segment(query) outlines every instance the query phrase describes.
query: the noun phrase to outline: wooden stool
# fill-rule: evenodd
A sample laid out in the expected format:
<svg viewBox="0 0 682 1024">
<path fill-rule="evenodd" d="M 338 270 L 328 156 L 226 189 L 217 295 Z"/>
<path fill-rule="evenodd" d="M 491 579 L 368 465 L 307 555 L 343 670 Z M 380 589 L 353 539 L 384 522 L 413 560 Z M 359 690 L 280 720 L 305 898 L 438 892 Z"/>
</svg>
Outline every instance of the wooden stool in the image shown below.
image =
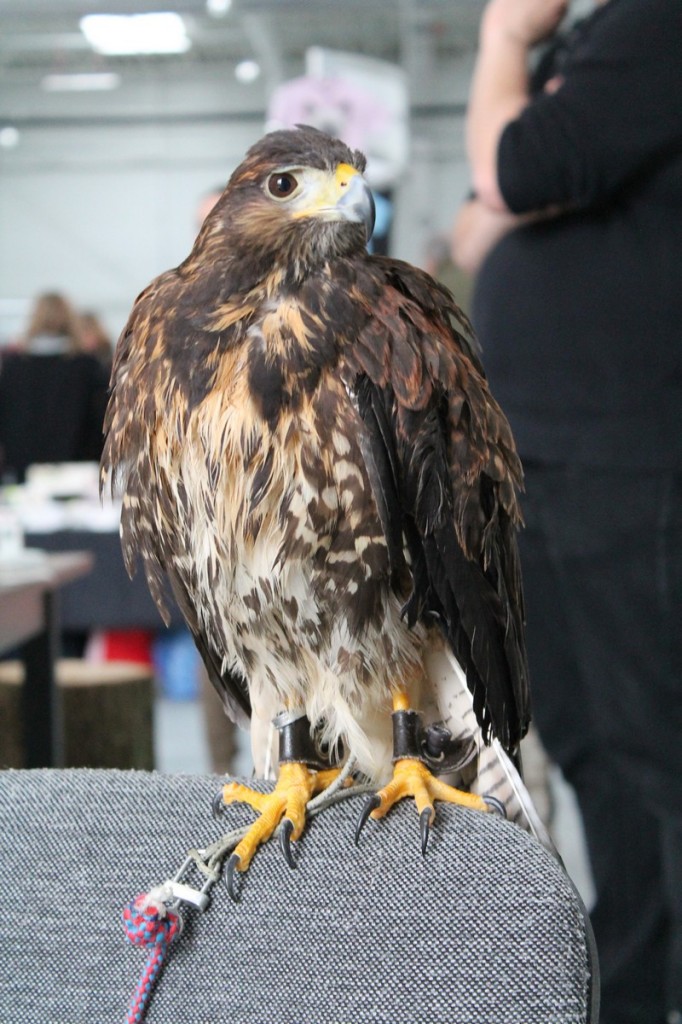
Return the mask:
<svg viewBox="0 0 682 1024">
<path fill-rule="evenodd" d="M 153 737 L 153 714 L 154 678 L 151 666 L 126 662 L 110 662 L 96 663 L 75 659 L 59 659 L 56 668 L 56 680 L 61 692 L 64 728 L 64 767 L 110 768 L 152 770 L 154 766 Z M 17 661 L 0 662 L 0 767 L 22 768 L 24 764 L 20 711 L 23 665 Z"/>
</svg>

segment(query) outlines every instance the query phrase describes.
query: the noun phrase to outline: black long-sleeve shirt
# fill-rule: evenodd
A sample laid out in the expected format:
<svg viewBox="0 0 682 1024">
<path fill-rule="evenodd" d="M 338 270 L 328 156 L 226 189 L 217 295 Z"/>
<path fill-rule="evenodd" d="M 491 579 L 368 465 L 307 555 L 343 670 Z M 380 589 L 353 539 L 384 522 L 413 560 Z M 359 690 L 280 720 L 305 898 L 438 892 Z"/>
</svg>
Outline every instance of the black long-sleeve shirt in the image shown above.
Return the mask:
<svg viewBox="0 0 682 1024">
<path fill-rule="evenodd" d="M 558 205 L 573 212 L 513 231 L 493 251 L 480 271 L 472 312 L 494 391 L 511 421 L 522 457 L 545 462 L 682 469 L 682 58 L 682 4 L 677 0 L 611 0 L 585 21 L 560 70 L 564 82 L 555 94 L 539 94 L 503 132 L 498 151 L 499 186 L 510 209 L 520 213 Z"/>
</svg>

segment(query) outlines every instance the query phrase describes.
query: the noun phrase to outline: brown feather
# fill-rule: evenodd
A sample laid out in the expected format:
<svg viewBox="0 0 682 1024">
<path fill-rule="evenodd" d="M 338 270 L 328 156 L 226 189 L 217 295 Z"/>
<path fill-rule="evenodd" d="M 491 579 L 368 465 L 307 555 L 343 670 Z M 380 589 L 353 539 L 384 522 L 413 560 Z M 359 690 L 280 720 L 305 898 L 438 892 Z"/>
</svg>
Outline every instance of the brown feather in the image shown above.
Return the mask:
<svg viewBox="0 0 682 1024">
<path fill-rule="evenodd" d="M 120 479 L 125 493 L 121 530 L 127 569 L 141 556 L 153 596 L 163 612 L 169 588 L 184 614 L 211 675 L 233 717 L 248 715 L 249 699 L 268 690 L 277 701 L 327 702 L 324 714 L 333 716 L 336 697 L 350 709 L 388 701 L 391 688 L 414 673 L 436 620 L 465 668 L 482 729 L 515 748 L 528 723 L 528 694 L 523 643 L 521 586 L 515 538 L 521 471 L 507 422 L 490 394 L 469 327 L 451 296 L 424 273 L 398 261 L 366 255 L 361 225 L 293 217 L 267 198 L 262 182 L 281 165 L 333 171 L 339 161 L 363 168 L 362 156 L 310 129 L 266 135 L 235 172 L 184 263 L 156 279 L 138 298 L 119 342 L 114 363 L 102 476 Z"/>
</svg>

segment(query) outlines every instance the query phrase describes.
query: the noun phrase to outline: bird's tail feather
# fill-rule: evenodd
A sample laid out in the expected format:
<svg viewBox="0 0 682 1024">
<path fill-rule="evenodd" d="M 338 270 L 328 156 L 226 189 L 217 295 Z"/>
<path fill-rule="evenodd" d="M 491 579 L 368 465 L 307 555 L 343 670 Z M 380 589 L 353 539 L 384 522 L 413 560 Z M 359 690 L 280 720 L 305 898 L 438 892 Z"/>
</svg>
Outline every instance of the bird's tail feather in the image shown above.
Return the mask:
<svg viewBox="0 0 682 1024">
<path fill-rule="evenodd" d="M 444 645 L 431 649 L 425 658 L 425 668 L 436 703 L 432 706 L 424 709 L 428 717 L 443 722 L 455 738 L 474 737 L 478 752 L 475 775 L 469 783 L 469 789 L 480 796 L 492 796 L 502 804 L 507 818 L 531 834 L 554 855 L 558 856 L 553 843 L 516 768 L 498 740 L 493 740 L 490 745 L 485 745 L 473 708 L 473 701 L 462 670 L 449 649 Z"/>
</svg>

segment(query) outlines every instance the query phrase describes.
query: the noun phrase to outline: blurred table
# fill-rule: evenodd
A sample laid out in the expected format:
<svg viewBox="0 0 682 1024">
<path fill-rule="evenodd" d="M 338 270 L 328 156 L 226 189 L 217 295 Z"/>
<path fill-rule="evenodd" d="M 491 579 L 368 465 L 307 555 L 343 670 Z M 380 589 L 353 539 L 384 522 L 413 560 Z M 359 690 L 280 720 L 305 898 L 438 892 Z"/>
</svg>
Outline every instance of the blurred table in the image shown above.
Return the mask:
<svg viewBox="0 0 682 1024">
<path fill-rule="evenodd" d="M 132 581 L 124 568 L 119 532 L 101 532 L 69 529 L 46 533 L 27 533 L 26 546 L 50 552 L 65 552 L 88 550 L 94 555 L 95 571 L 79 580 L 60 596 L 60 627 L 66 630 L 87 631 L 97 629 L 112 630 L 135 629 L 163 630 L 165 626 L 149 592 L 141 565 Z M 168 607 L 171 614 L 171 626 L 182 626 L 183 620 L 171 596 L 169 596 Z"/>
<path fill-rule="evenodd" d="M 95 572 L 75 583 L 64 595 L 60 605 L 60 623 L 63 630 L 74 632 L 139 629 L 156 631 L 165 627 L 149 593 L 141 565 L 132 582 L 124 567 L 119 534 L 121 504 L 107 495 L 99 496 L 99 468 L 96 462 L 34 466 L 29 468 L 26 484 L 0 488 L 0 501 L 20 525 L 27 547 L 53 553 L 87 550 L 94 554 Z M 168 602 L 174 625 L 182 625 L 180 616 L 171 597 Z"/>
<path fill-rule="evenodd" d="M 82 550 L 73 550 L 68 553 L 50 555 L 39 561 L 0 566 L 0 654 L 15 650 L 24 666 L 25 682 L 22 688 L 22 716 L 26 767 L 58 766 L 60 762 L 62 736 L 60 703 L 54 676 L 58 646 L 57 633 L 59 622 L 57 603 L 57 591 L 68 583 L 78 580 L 90 572 L 94 563 L 94 555 Z"/>
</svg>

